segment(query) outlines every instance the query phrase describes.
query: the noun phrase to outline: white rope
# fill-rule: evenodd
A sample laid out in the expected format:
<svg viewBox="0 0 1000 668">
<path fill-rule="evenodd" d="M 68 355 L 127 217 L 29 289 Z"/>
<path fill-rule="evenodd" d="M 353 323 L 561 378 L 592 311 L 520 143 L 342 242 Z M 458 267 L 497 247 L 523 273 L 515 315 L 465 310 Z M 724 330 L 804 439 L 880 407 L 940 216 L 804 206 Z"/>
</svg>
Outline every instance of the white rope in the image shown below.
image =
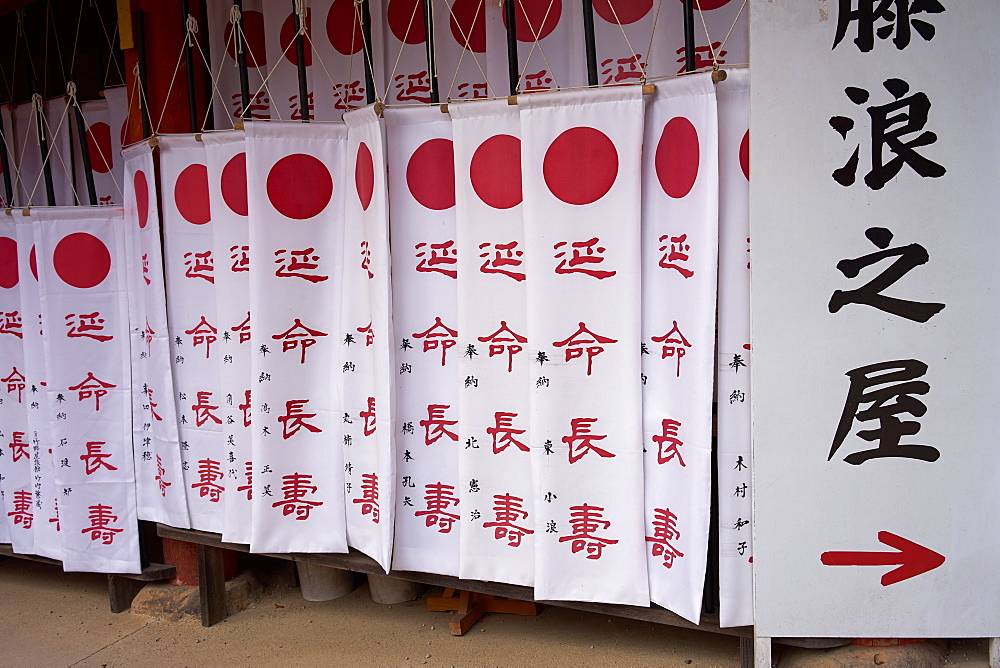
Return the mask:
<svg viewBox="0 0 1000 668">
<path fill-rule="evenodd" d="M 549 63 L 543 48 L 540 43 L 540 31 L 545 25 L 554 3 L 553 0 L 550 1 L 537 32 L 532 25 L 525 7 L 522 0 L 517 0 L 533 38 L 533 43 L 528 55 L 525 60 L 524 66 L 519 77 L 517 89 L 521 91 L 521 83 L 525 77 L 526 72 L 532 55 L 536 47 L 538 48 L 549 72 L 557 89 L 560 87 L 554 71 Z"/>
<path fill-rule="evenodd" d="M 218 83 L 225 61 L 225 55 L 233 38 L 234 30 L 230 34 L 223 47 L 219 62 L 219 68 L 213 75 L 211 66 L 208 61 L 207 57 L 198 40 L 194 40 L 204 64 L 212 79 L 213 91 L 212 95 L 213 99 L 217 96 L 219 100 L 222 104 L 222 108 L 226 110 L 226 115 L 235 130 L 235 124 L 231 114 L 229 114 L 226 100 L 222 96 Z M 210 114 L 212 109 L 212 105 L 207 105 L 206 112 L 200 128 L 204 131 Z"/>
<path fill-rule="evenodd" d="M 382 97 L 383 100 L 388 98 L 389 90 L 391 87 L 403 50 L 407 45 L 406 41 L 410 33 L 417 10 L 420 6 L 420 2 L 414 2 L 414 7 L 402 40 L 400 40 L 400 47 L 398 52 L 392 69 L 386 83 L 386 89 Z"/>
<path fill-rule="evenodd" d="M 186 26 L 186 35 L 188 46 L 193 48 L 195 44 L 195 36 L 199 31 L 199 25 L 196 18 L 192 15 L 188 14 L 185 24 Z"/>
<path fill-rule="evenodd" d="M 631 51 L 634 62 L 640 69 L 642 73 L 640 83 L 645 83 L 646 77 L 646 66 L 640 61 L 640 57 L 632 46 L 625 30 L 615 9 L 613 0 L 608 0 L 608 4 L 614 16 L 616 22 L 620 29 L 628 47 Z"/>
<path fill-rule="evenodd" d="M 647 63 L 652 61 L 652 54 L 653 42 L 656 30 L 658 24 L 658 20 L 663 0 L 658 0 L 657 9 L 654 19 L 646 52 Z"/>
<path fill-rule="evenodd" d="M 719 69 L 718 54 L 722 52 L 746 6 L 747 0 L 744 0 L 737 14 L 724 39 L 720 44 L 718 51 L 714 48 L 712 39 L 710 35 L 704 15 L 704 11 L 701 7 L 701 0 L 695 0 L 706 37 L 712 61 L 712 65 L 713 69 Z"/>
<path fill-rule="evenodd" d="M 87 120 L 82 108 L 76 96 L 76 88 L 74 84 L 71 91 L 69 84 L 67 87 L 67 93 L 70 97 L 71 104 L 76 107 L 84 123 L 86 130 L 90 130 L 91 125 Z M 101 159 L 113 181 L 122 201 L 124 201 L 124 195 L 121 186 L 118 182 L 111 167 L 106 156 L 99 150 Z M 91 169 L 91 165 L 84 165 L 84 169 Z M 86 141 L 85 137 L 80 141 Z M 91 162 L 93 162 L 93 156 L 91 156 Z"/>
<path fill-rule="evenodd" d="M 307 12 L 304 0 L 295 0 L 294 10 L 299 22 L 299 28 L 297 35 L 307 35 Z"/>
<path fill-rule="evenodd" d="M 339 91 L 333 78 L 319 53 L 311 39 L 309 34 L 305 32 L 305 38 L 309 43 L 310 49 L 322 67 L 328 78 L 336 95 L 339 97 L 345 108 L 349 110 L 351 108 L 348 100 Z M 303 103 L 300 99 L 300 109 Z"/>
<path fill-rule="evenodd" d="M 487 87 L 487 95 L 488 97 L 492 89 L 486 74 L 474 51 L 471 50 L 470 45 L 471 35 L 477 20 L 484 5 L 484 0 L 480 0 L 473 18 L 468 35 L 466 34 L 454 13 L 452 5 L 448 4 L 447 0 L 444 0 L 455 26 L 457 26 L 464 39 L 465 43 L 446 96 L 446 99 L 450 101 L 453 88 L 458 76 L 466 52 L 471 52 L 476 65 L 482 75 Z"/>
<path fill-rule="evenodd" d="M 45 173 L 45 167 L 49 164 L 53 151 L 57 154 L 65 172 L 68 176 L 69 171 L 54 138 L 59 134 L 65 121 L 70 104 L 65 105 L 54 133 L 51 129 L 44 113 L 44 106 L 40 94 L 34 94 L 32 100 L 33 110 L 41 111 L 35 118 L 41 117 L 45 128 L 39 125 L 40 135 L 44 137 L 44 129 L 48 129 L 51 141 L 46 154 L 43 158 L 41 170 L 28 197 L 28 205 L 30 206 L 35 193 Z M 75 199 L 80 200 L 70 177 L 69 182 Z"/>
</svg>

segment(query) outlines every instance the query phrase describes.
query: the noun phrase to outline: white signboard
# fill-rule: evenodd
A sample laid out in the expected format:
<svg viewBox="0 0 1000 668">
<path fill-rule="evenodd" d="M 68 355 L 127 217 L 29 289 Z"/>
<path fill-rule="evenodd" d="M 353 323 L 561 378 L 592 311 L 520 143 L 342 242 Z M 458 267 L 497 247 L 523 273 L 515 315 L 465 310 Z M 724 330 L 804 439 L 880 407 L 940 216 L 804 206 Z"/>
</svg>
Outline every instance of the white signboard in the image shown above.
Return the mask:
<svg viewBox="0 0 1000 668">
<path fill-rule="evenodd" d="M 996 4 L 990 1 L 898 3 L 859 3 L 807 3 L 788 0 L 752 0 L 753 83 L 751 98 L 752 212 L 755 622 L 760 636 L 988 637 L 1000 634 L 1000 540 L 990 516 L 1000 501 L 995 475 L 1000 455 L 995 443 L 1000 417 L 993 405 L 1000 383 L 992 367 L 995 303 L 995 259 L 990 255 L 1000 242 L 996 218 L 1000 195 L 996 187 L 1000 134 L 994 124 L 975 122 L 976 112 L 995 97 L 994 74 L 1000 55 L 995 33 Z"/>
</svg>

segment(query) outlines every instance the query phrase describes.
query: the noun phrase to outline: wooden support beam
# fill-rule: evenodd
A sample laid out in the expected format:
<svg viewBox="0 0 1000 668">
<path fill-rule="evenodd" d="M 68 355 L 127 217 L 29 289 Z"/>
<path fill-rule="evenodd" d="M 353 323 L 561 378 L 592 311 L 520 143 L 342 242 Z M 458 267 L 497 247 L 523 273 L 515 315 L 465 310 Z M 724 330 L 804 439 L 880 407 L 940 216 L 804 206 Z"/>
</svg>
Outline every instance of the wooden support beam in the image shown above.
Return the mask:
<svg viewBox="0 0 1000 668">
<path fill-rule="evenodd" d="M 199 590 L 202 626 L 209 627 L 223 620 L 227 616 L 223 559 L 223 549 L 203 544 L 198 544 Z"/>
</svg>

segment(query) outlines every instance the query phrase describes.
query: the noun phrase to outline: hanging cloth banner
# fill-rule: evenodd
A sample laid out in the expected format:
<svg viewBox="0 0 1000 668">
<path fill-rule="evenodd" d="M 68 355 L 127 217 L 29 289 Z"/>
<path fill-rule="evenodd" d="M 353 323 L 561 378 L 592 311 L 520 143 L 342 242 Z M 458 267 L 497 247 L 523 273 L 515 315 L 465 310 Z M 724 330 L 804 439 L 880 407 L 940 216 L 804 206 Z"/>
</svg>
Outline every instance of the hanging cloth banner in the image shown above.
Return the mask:
<svg viewBox="0 0 1000 668">
<path fill-rule="evenodd" d="M 57 412 L 51 426 L 56 477 L 59 490 L 59 529 L 62 537 L 63 567 L 65 571 L 88 571 L 112 573 L 140 573 L 134 473 L 132 458 L 128 304 L 122 208 L 115 207 L 69 207 L 33 210 L 37 266 L 39 275 L 43 319 L 50 331 L 45 335 L 49 402 Z"/>
<path fill-rule="evenodd" d="M 165 279 L 169 299 L 167 303 L 168 332 L 173 363 L 184 485 L 193 528 L 219 533 L 223 530 L 224 446 L 222 407 L 225 398 L 220 394 L 219 381 L 221 324 L 216 313 L 215 256 L 204 144 L 191 135 L 160 136 L 160 176 L 163 225 Z"/>
<path fill-rule="evenodd" d="M 255 552 L 346 552 L 346 532 L 342 416 L 336 372 L 341 366 L 341 349 L 349 344 L 340 321 L 343 225 L 346 180 L 347 128 L 339 124 L 247 124 L 246 138 L 251 248 L 256 259 L 250 271 L 252 328 L 252 460 L 254 464 L 251 550 Z"/>
<path fill-rule="evenodd" d="M 37 277 L 36 255 L 32 218 L 15 214 L 17 240 L 18 270 L 22 324 L 27 414 L 29 432 L 26 438 L 31 441 L 32 477 L 35 520 L 33 525 L 34 553 L 54 559 L 62 560 L 62 543 L 59 531 L 58 504 L 59 489 L 56 484 L 53 462 L 54 446 L 51 435 L 51 425 L 56 413 L 48 395 L 44 332 L 52 330 L 43 325 L 40 288 Z"/>
<path fill-rule="evenodd" d="M 43 519 L 34 503 L 32 447 L 28 418 L 28 405 L 32 400 L 25 372 L 24 331 L 38 325 L 37 317 L 24 314 L 21 303 L 19 283 L 25 278 L 19 272 L 19 252 L 15 219 L 11 216 L 0 216 L 0 260 L 3 271 L 0 283 L 0 421 L 0 453 L 0 489 L 11 542 L 15 552 L 30 554 L 34 552 L 34 525 Z"/>
<path fill-rule="evenodd" d="M 727 80 L 718 87 L 720 204 L 719 211 L 718 343 L 717 350 L 717 436 L 720 617 L 720 626 L 727 627 L 753 624 L 751 413 L 750 287 L 749 160 L 749 70 L 728 70 Z"/>
<path fill-rule="evenodd" d="M 583 14 L 580 4 L 558 0 L 542 0 L 534 2 L 517 2 L 515 8 L 519 71 L 519 91 L 546 90 L 588 85 L 583 32 Z"/>
<path fill-rule="evenodd" d="M 232 3 L 219 1 L 207 3 L 208 21 L 211 47 L 212 76 L 216 87 L 213 92 L 213 111 L 215 127 L 221 129 L 233 127 L 233 123 L 244 116 L 238 59 L 239 54 L 245 54 L 250 99 L 249 108 L 246 118 L 265 119 L 271 118 L 270 106 L 271 102 L 267 89 L 262 87 L 268 64 L 265 43 L 264 17 L 261 0 L 244 0 L 242 12 L 242 34 L 236 27 L 237 11 Z"/>
<path fill-rule="evenodd" d="M 384 127 L 371 106 L 344 115 L 348 129 L 348 175 L 354 163 L 354 187 L 346 187 L 342 324 L 339 339 L 354 338 L 354 344 L 342 346 L 341 387 L 344 415 L 343 421 L 348 544 L 373 557 L 388 572 L 390 568 L 395 510 L 395 442 L 393 430 L 394 403 L 393 398 L 396 370 L 392 332 Z"/>
<path fill-rule="evenodd" d="M 119 160 L 124 163 L 126 262 L 128 276 L 130 329 L 131 333 L 132 403 L 133 416 L 132 437 L 138 511 L 138 518 L 184 528 L 191 526 L 184 486 L 178 424 L 167 322 L 160 234 L 160 217 L 157 203 L 156 180 L 152 149 L 144 142 L 126 150 Z"/>
<path fill-rule="evenodd" d="M 478 1 L 466 2 L 450 0 L 426 3 L 433 13 L 436 60 L 441 101 L 494 97 L 506 94 L 506 86 L 499 80 L 495 83 L 487 79 L 487 49 L 486 26 L 487 2 Z M 501 87 L 494 89 L 495 84 Z"/>
<path fill-rule="evenodd" d="M 89 195 L 86 183 L 86 170 L 90 170 L 94 180 L 96 200 L 94 204 L 103 205 L 119 204 L 123 201 L 122 186 L 121 153 L 120 140 L 113 137 L 108 100 L 96 100 L 81 103 L 80 107 L 87 127 L 84 138 L 80 138 L 76 132 L 75 119 L 67 118 L 67 122 L 73 122 L 75 183 L 81 203 L 89 205 Z M 82 142 L 87 143 L 90 163 L 84 164 L 82 153 Z"/>
<path fill-rule="evenodd" d="M 250 253 L 245 142 L 241 130 L 202 134 L 206 155 L 214 241 L 213 254 L 218 261 L 215 273 L 220 354 L 222 361 L 220 372 L 220 414 L 225 441 L 224 462 L 226 495 L 223 532 L 224 542 L 250 544 L 252 483 L 251 438 L 251 368 L 252 351 L 250 339 Z"/>
<path fill-rule="evenodd" d="M 299 98 L 298 73 L 298 58 L 296 49 L 295 8 L 301 3 L 284 0 L 262 0 L 267 60 L 267 90 L 270 94 L 271 101 L 272 119 L 281 121 L 302 120 L 302 102 Z M 303 1 L 302 5 L 305 12 L 304 28 L 309 37 L 303 36 L 303 50 L 310 116 L 316 119 L 313 81 L 314 74 L 312 49 L 309 43 L 314 34 L 312 24 L 314 15 L 313 8 Z M 325 24 L 317 20 L 316 33 L 325 29 Z M 333 113 L 325 115 L 324 120 L 333 120 Z M 321 71 L 321 76 L 326 77 Z"/>
<path fill-rule="evenodd" d="M 6 208 L 14 205 L 18 186 L 18 169 L 15 135 L 12 114 L 10 105 L 1 105 L 0 110 L 0 140 L 4 142 L 8 157 L 9 178 L 11 185 L 11 197 L 9 202 L 3 179 L 4 177 L 2 164 L 0 164 L 0 207 Z"/>
<path fill-rule="evenodd" d="M 711 75 L 706 72 L 660 83 L 647 111 L 643 160 L 643 230 L 642 341 L 646 551 L 652 601 L 697 624 L 700 616 L 708 549 L 712 476 L 712 422 L 714 390 L 716 287 L 718 243 L 718 164 L 716 99 Z"/>
<path fill-rule="evenodd" d="M 51 171 L 57 205 L 71 206 L 79 203 L 74 183 L 72 163 L 73 159 L 73 151 L 71 135 L 74 124 L 73 112 L 68 99 L 64 96 L 45 100 L 44 123 L 43 127 L 48 144 L 49 154 L 48 161 Z M 40 193 L 42 198 L 36 200 L 36 204 L 44 201 L 44 177 L 36 194 L 36 199 Z M 86 198 L 85 184 L 79 196 Z"/>
<path fill-rule="evenodd" d="M 128 142 L 127 137 L 128 128 L 129 104 L 128 90 L 124 85 L 103 90 L 108 107 L 108 118 L 112 156 L 111 167 L 111 173 L 115 181 L 121 189 L 121 195 L 117 189 L 113 192 L 118 198 L 123 198 L 125 183 L 124 160 L 121 156 L 123 149 Z"/>
<path fill-rule="evenodd" d="M 397 472 L 400 487 L 397 502 L 393 568 L 458 576 L 459 562 L 460 494 L 458 472 L 458 380 L 457 277 L 454 169 L 450 119 L 435 107 L 386 109 L 389 186 L 394 339 L 398 368 L 396 376 Z"/>
<path fill-rule="evenodd" d="M 535 489 L 536 535 L 535 598 L 649 605 L 643 526 L 643 481 L 640 358 L 640 166 L 644 111 L 640 87 L 610 89 L 518 97 L 521 126 L 528 317 L 528 353 L 535 362 L 530 428 Z"/>
<path fill-rule="evenodd" d="M 40 205 L 47 204 L 44 180 L 42 176 L 42 158 L 38 141 L 36 115 L 31 101 L 15 105 L 12 113 L 13 127 L 12 141 L 16 168 L 16 180 L 14 184 L 15 195 L 14 199 L 16 206 Z"/>
<path fill-rule="evenodd" d="M 338 119 L 343 111 L 360 108 L 366 104 L 367 94 L 364 58 L 364 40 L 361 23 L 361 4 L 350 0 L 323 0 L 312 3 L 312 11 L 316 21 L 316 31 L 311 34 L 316 57 L 319 61 L 314 69 L 316 119 L 333 120 Z M 381 54 L 381 39 L 382 25 L 378 22 L 382 4 L 379 0 L 367 0 L 371 18 L 372 52 L 376 55 Z M 376 98 L 380 96 L 385 89 L 381 59 L 375 67 L 374 77 Z"/>
<path fill-rule="evenodd" d="M 468 520 L 461 534 L 461 577 L 531 586 L 534 572 L 535 516 L 528 429 L 532 361 L 528 355 L 524 224 L 521 213 L 520 124 L 517 108 L 501 100 L 449 105 L 453 125 L 456 174 L 456 211 L 459 270 L 459 379 L 463 379 L 459 415 L 459 471 L 461 504 Z"/>
</svg>

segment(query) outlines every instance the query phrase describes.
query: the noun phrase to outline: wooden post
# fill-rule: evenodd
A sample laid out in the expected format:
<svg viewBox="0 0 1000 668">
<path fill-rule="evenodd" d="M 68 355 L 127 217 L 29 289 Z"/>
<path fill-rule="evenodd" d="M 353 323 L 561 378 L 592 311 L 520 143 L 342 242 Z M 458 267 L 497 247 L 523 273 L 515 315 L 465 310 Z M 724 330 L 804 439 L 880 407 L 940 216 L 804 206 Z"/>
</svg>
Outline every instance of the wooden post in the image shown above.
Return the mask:
<svg viewBox="0 0 1000 668">
<path fill-rule="evenodd" d="M 755 668 L 771 668 L 772 664 L 771 645 L 771 638 L 767 637 L 755 637 L 754 644 L 754 662 Z"/>
<path fill-rule="evenodd" d="M 1000 638 L 991 638 L 989 642 L 989 662 L 990 668 L 1000 668 Z"/>
<path fill-rule="evenodd" d="M 225 619 L 227 615 L 224 571 L 223 560 L 223 549 L 199 544 L 197 548 L 198 559 L 199 589 L 202 626 L 208 627 Z"/>
</svg>

